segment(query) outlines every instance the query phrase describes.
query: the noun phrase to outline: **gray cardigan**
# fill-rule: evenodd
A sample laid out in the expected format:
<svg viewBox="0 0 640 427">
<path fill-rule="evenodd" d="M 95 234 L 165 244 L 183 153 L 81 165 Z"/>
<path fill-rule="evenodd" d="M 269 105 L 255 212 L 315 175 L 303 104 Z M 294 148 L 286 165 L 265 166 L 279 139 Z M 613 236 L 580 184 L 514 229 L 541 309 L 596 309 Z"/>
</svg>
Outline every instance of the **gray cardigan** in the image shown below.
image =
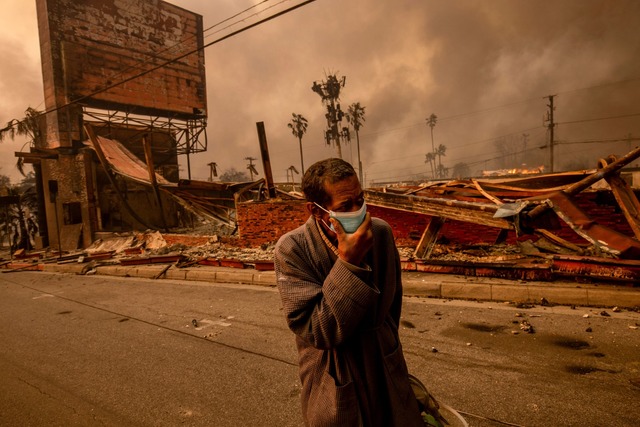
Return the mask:
<svg viewBox="0 0 640 427">
<path fill-rule="evenodd" d="M 399 257 L 390 226 L 381 219 L 372 218 L 374 245 L 364 260 L 369 267 L 362 268 L 349 264 L 338 258 L 323 240 L 315 220 L 312 215 L 305 224 L 281 237 L 275 248 L 275 264 L 277 283 L 288 325 L 295 334 L 299 358 L 299 372 L 302 385 L 302 407 L 305 424 L 309 426 L 367 426 L 401 427 L 424 426 L 407 375 L 407 368 L 398 335 L 402 298 L 401 272 Z"/>
</svg>

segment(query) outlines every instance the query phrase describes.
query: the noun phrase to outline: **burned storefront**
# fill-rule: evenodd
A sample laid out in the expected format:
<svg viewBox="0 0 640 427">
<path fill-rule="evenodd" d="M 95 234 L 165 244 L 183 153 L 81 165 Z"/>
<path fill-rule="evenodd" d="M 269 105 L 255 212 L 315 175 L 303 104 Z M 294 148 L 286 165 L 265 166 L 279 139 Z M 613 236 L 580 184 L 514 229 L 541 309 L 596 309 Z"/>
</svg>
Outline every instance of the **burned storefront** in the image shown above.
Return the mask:
<svg viewBox="0 0 640 427">
<path fill-rule="evenodd" d="M 100 231 L 122 231 L 147 228 L 164 229 L 179 225 L 185 204 L 179 202 L 169 189 L 179 186 L 178 155 L 189 155 L 206 150 L 206 114 L 207 108 L 203 45 L 203 22 L 201 16 L 162 1 L 136 0 L 127 3 L 126 8 L 116 1 L 76 2 L 69 0 L 37 0 L 46 113 L 43 117 L 43 135 L 29 152 L 15 154 L 34 166 L 40 188 L 42 211 L 46 213 L 46 232 L 41 231 L 45 245 L 66 250 L 89 246 Z"/>
</svg>

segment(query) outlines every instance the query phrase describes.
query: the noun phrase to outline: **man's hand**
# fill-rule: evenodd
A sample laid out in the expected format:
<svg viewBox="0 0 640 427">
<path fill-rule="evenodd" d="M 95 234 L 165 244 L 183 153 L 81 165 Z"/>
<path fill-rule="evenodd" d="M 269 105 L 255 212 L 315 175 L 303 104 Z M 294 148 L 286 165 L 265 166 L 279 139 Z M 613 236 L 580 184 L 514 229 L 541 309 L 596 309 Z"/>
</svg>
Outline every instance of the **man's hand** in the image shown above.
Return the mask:
<svg viewBox="0 0 640 427">
<path fill-rule="evenodd" d="M 369 213 L 366 213 L 364 221 L 353 234 L 346 234 L 340 222 L 333 218 L 329 219 L 334 228 L 338 241 L 338 246 L 339 257 L 343 260 L 357 266 L 361 266 L 363 260 L 366 254 L 373 245 L 372 221 Z"/>
</svg>

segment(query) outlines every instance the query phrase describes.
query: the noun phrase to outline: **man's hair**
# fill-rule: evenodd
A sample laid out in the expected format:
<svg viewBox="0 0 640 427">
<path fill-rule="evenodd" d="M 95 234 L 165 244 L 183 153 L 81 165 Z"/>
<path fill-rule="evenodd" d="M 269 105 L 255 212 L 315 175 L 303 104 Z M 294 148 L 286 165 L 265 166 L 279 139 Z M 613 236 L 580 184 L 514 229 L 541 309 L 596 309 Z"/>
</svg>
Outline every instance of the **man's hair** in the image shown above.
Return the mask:
<svg viewBox="0 0 640 427">
<path fill-rule="evenodd" d="M 317 203 L 320 205 L 324 205 L 330 201 L 329 196 L 326 192 L 324 186 L 326 182 L 332 184 L 357 175 L 354 169 L 348 162 L 338 158 L 330 158 L 314 163 L 304 174 L 301 187 L 307 201 Z"/>
</svg>

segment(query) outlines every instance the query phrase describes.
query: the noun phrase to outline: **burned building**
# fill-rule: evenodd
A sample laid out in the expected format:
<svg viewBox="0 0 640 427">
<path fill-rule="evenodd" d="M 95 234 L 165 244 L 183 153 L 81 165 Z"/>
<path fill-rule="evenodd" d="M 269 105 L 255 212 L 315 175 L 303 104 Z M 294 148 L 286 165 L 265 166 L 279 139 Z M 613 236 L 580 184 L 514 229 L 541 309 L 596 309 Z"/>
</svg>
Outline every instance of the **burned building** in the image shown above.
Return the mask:
<svg viewBox="0 0 640 427">
<path fill-rule="evenodd" d="M 201 16 L 163 1 L 156 0 L 106 1 L 36 0 L 37 6 L 46 112 L 43 116 L 43 134 L 28 153 L 15 153 L 33 165 L 40 190 L 42 211 L 46 213 L 46 230 L 41 230 L 44 242 L 54 248 L 69 249 L 89 245 L 101 230 L 115 231 L 139 228 L 164 228 L 176 225 L 180 206 L 170 192 L 161 188 L 175 186 L 178 180 L 178 155 L 189 155 L 206 150 L 206 113 L 207 109 L 203 41 L 203 21 Z"/>
</svg>

